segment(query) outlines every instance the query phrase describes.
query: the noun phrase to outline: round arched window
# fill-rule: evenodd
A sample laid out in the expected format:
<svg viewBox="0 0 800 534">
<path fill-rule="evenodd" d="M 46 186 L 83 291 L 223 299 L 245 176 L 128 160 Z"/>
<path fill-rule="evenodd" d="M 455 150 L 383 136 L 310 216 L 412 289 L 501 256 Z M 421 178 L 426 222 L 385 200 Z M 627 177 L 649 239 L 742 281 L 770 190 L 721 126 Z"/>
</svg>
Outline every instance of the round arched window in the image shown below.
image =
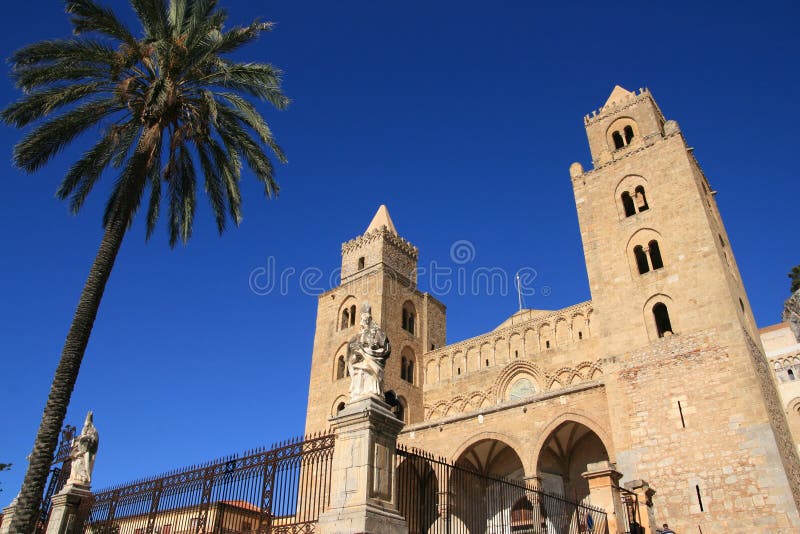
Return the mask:
<svg viewBox="0 0 800 534">
<path fill-rule="evenodd" d="M 533 382 L 528 378 L 520 378 L 510 387 L 508 394 L 508 399 L 513 401 L 529 397 L 535 394 L 536 390 Z"/>
</svg>

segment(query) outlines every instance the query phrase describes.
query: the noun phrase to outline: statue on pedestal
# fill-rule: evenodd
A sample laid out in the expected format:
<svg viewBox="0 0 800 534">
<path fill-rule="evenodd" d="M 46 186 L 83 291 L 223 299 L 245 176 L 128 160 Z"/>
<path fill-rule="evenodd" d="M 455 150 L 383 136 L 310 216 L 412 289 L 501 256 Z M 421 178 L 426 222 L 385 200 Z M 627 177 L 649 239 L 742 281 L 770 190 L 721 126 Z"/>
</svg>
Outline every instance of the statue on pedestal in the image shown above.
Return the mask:
<svg viewBox="0 0 800 534">
<path fill-rule="evenodd" d="M 81 434 L 73 439 L 70 456 L 71 460 L 71 467 L 70 476 L 67 483 L 89 486 L 91 482 L 91 478 L 99 443 L 99 436 L 97 430 L 93 424 L 93 412 L 89 411 L 86 418 Z"/>
<path fill-rule="evenodd" d="M 349 341 L 347 358 L 348 368 L 351 377 L 350 396 L 351 401 L 370 395 L 382 398 L 383 392 L 384 369 L 391 352 L 390 343 L 384 331 L 372 320 L 371 307 L 367 302 L 362 305 L 359 333 Z"/>
</svg>

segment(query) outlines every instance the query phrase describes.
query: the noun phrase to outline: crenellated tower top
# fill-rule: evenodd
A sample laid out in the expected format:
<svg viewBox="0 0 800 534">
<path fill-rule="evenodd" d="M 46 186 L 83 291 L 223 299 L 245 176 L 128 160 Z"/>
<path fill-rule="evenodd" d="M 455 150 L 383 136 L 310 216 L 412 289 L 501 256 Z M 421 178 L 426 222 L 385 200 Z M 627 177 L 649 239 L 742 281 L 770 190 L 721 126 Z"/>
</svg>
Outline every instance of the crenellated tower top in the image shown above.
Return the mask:
<svg viewBox="0 0 800 534">
<path fill-rule="evenodd" d="M 639 147 L 657 137 L 663 137 L 666 121 L 649 90 L 641 88 L 637 91 L 628 91 L 617 84 L 612 91 L 605 104 L 600 108 L 585 116 L 584 121 L 587 133 L 594 167 L 598 167 L 629 152 L 629 148 Z"/>
<path fill-rule="evenodd" d="M 393 222 L 385 205 L 381 205 L 364 233 L 357 237 L 342 244 L 342 262 L 341 281 L 345 283 L 381 268 L 388 270 L 400 280 L 405 282 L 409 285 L 416 285 L 416 273 L 418 257 L 418 249 L 405 239 L 399 236 Z"/>
</svg>

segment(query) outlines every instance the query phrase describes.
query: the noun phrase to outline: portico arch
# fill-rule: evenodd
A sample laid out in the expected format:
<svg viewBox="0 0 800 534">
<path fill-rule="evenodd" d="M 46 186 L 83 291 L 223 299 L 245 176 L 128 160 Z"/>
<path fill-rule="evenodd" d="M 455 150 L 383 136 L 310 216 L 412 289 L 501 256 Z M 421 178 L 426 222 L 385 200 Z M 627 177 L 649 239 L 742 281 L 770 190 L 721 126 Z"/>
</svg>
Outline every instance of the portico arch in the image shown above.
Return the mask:
<svg viewBox="0 0 800 534">
<path fill-rule="evenodd" d="M 455 506 L 449 523 L 455 532 L 510 532 L 512 511 L 516 502 L 523 497 L 525 492 L 522 486 L 515 486 L 498 479 L 523 480 L 525 475 L 521 457 L 512 445 L 503 440 L 489 437 L 487 432 L 472 440 L 455 458 L 455 467 L 449 472 L 448 489 L 453 495 L 459 495 L 462 502 L 477 503 L 478 506 Z"/>
<path fill-rule="evenodd" d="M 457 463 L 461 460 L 467 457 L 466 454 L 471 448 L 483 441 L 495 441 L 501 443 L 512 450 L 516 454 L 520 461 L 520 466 L 523 472 L 517 478 L 522 479 L 528 473 L 534 473 L 535 463 L 526 465 L 524 459 L 526 456 L 523 452 L 525 449 L 519 441 L 511 436 L 503 433 L 493 432 L 481 432 L 473 435 L 459 444 L 450 457 L 453 463 Z M 508 477 L 511 473 L 503 473 L 495 476 Z"/>
<path fill-rule="evenodd" d="M 587 470 L 587 465 L 596 462 L 613 460 L 613 451 L 609 445 L 610 441 L 601 436 L 605 434 L 598 425 L 586 417 L 575 414 L 564 414 L 549 425 L 541 435 L 536 450 L 536 474 L 544 491 L 560 494 L 580 502 L 589 495 L 588 482 L 580 475 Z"/>
</svg>

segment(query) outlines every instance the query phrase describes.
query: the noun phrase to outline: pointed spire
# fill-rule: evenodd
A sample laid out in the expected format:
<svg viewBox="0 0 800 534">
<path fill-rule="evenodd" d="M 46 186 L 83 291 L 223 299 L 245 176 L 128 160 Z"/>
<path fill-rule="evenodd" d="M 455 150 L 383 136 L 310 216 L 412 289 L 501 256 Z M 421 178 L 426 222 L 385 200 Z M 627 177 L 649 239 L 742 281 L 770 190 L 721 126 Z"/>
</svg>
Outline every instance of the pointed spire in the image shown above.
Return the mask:
<svg viewBox="0 0 800 534">
<path fill-rule="evenodd" d="M 628 97 L 634 93 L 629 91 L 618 85 L 615 86 L 606 102 L 603 107 L 607 107 L 612 104 L 616 102 L 620 102 L 624 100 Z"/>
<path fill-rule="evenodd" d="M 378 209 L 367 229 L 365 233 L 367 233 L 376 229 L 386 226 L 389 231 L 397 236 L 397 232 L 395 228 L 386 206 L 383 203 Z"/>
</svg>

